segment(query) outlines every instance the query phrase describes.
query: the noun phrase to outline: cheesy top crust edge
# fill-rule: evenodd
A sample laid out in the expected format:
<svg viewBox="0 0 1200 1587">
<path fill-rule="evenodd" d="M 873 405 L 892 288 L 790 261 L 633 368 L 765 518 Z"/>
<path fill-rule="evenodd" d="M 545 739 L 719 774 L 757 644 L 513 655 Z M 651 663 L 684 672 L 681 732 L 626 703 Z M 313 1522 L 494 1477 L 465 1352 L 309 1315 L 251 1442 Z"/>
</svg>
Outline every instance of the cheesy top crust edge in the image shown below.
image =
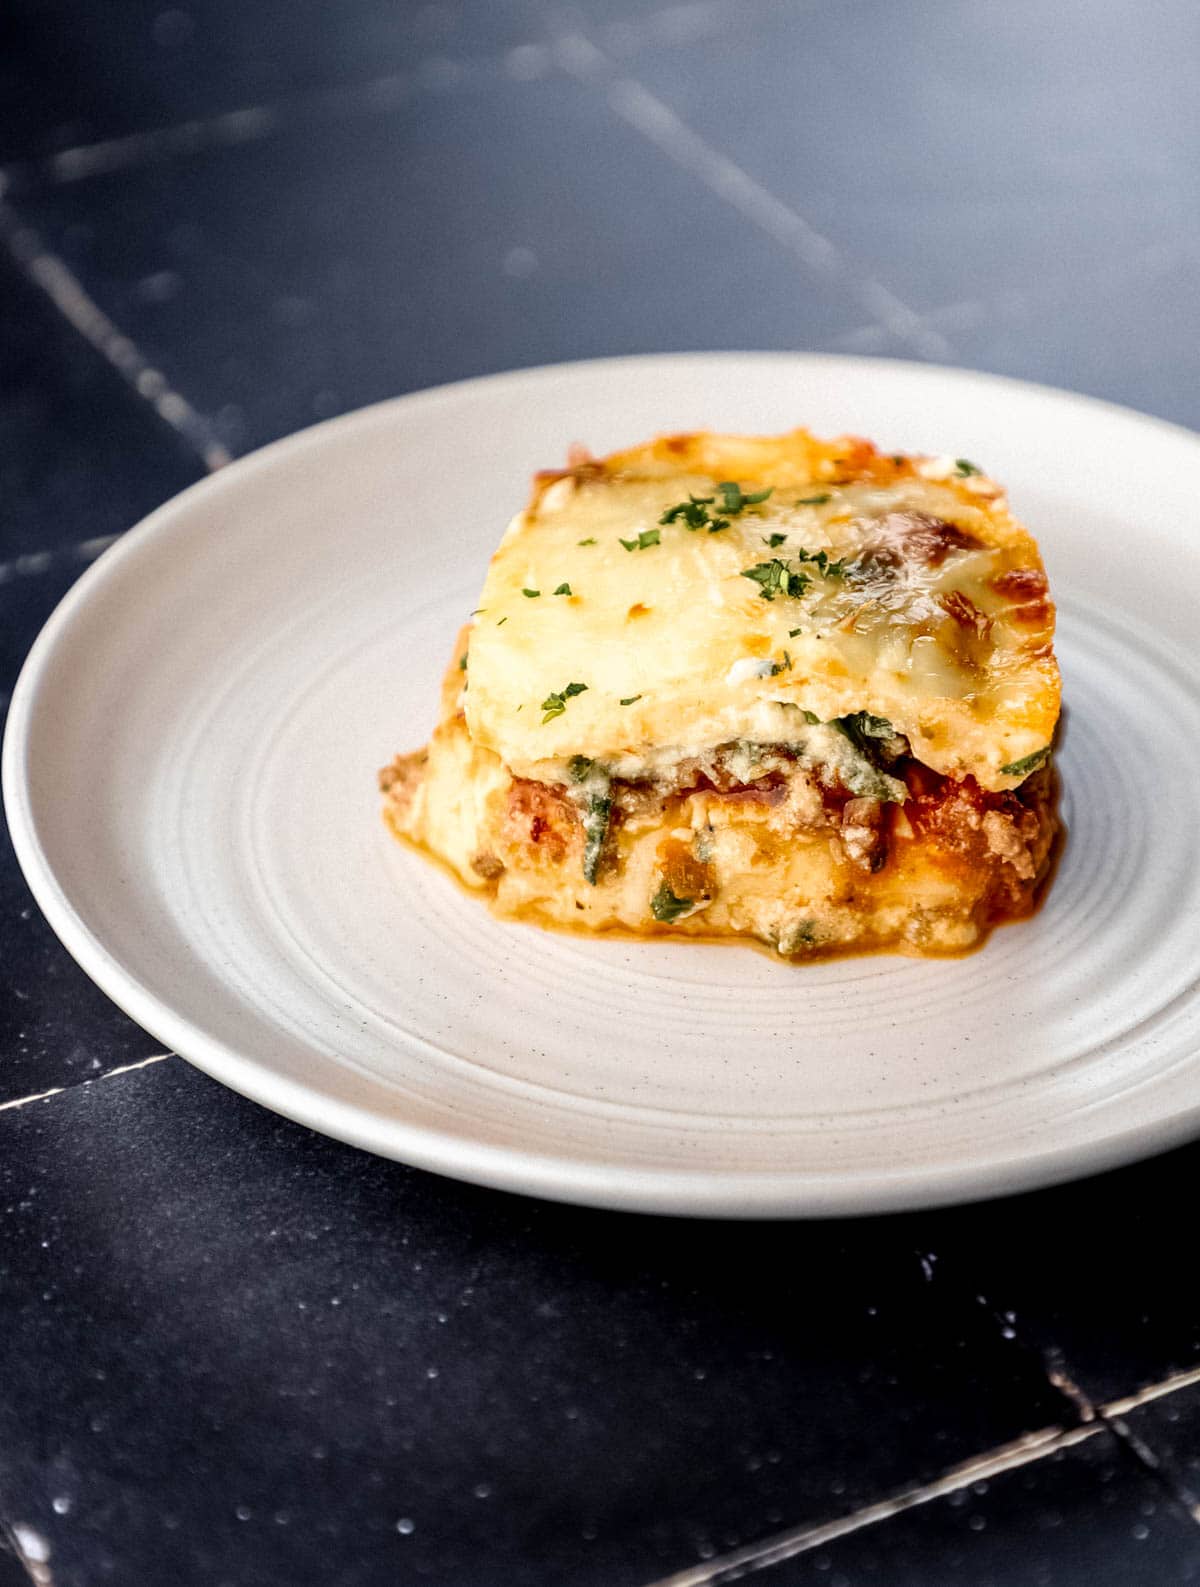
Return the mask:
<svg viewBox="0 0 1200 1587">
<path fill-rule="evenodd" d="M 535 477 L 531 502 L 511 522 L 492 560 L 470 632 L 465 710 L 472 740 L 496 753 L 517 776 L 560 782 L 572 756 L 602 762 L 617 776 L 664 775 L 672 763 L 730 743 L 790 743 L 817 736 L 811 751 L 834 753 L 824 726 L 863 712 L 907 738 L 914 756 L 935 771 L 995 791 L 1016 786 L 1046 759 L 1059 715 L 1061 686 L 1053 649 L 1054 611 L 1036 542 L 1009 511 L 1001 486 L 963 459 L 885 454 L 858 437 L 822 441 L 801 428 L 780 437 L 680 434 Z"/>
</svg>

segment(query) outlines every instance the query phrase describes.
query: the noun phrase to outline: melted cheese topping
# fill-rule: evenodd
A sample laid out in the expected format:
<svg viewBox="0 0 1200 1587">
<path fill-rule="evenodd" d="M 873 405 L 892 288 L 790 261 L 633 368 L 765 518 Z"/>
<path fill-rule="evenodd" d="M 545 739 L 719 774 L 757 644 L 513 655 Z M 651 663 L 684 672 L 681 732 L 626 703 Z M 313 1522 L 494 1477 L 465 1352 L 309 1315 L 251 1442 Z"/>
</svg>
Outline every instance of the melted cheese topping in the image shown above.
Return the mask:
<svg viewBox="0 0 1200 1587">
<path fill-rule="evenodd" d="M 812 744 L 826 722 L 859 711 L 887 719 L 929 768 L 994 790 L 1017 785 L 1031 767 L 1009 772 L 1050 744 L 1059 712 L 1060 684 L 1052 651 L 1053 613 L 1036 544 L 1009 513 L 998 485 L 948 459 L 894 458 L 852 438 L 823 444 L 801 431 L 762 441 L 709 435 L 674 437 L 539 481 L 530 507 L 512 521 L 493 559 L 471 633 L 465 710 L 471 737 L 519 776 L 560 783 L 572 755 L 602 761 L 621 777 L 659 774 L 672 763 L 732 742 Z M 690 496 L 714 498 L 704 511 L 729 523 L 715 532 L 662 516 Z M 767 501 L 726 513 L 720 483 L 729 479 L 747 493 L 771 488 Z"/>
</svg>

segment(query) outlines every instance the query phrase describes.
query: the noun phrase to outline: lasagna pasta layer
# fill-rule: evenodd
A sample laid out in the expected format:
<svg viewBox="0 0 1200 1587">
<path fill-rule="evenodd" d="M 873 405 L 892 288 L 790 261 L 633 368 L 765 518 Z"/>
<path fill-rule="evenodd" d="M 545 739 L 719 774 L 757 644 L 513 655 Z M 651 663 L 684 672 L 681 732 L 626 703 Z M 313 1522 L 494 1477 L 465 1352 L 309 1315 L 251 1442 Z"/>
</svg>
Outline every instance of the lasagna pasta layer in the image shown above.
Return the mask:
<svg viewBox="0 0 1200 1587">
<path fill-rule="evenodd" d="M 1051 744 L 1060 706 L 1051 603 L 1036 543 L 1010 515 L 1000 487 L 966 460 L 885 455 L 854 437 L 823 443 L 800 430 L 779 438 L 682 435 L 537 478 L 530 506 L 512 522 L 493 560 L 474 620 L 460 637 L 443 689 L 441 720 L 427 749 L 400 757 L 380 775 L 391 829 L 438 857 L 504 915 L 559 927 L 760 939 L 788 956 L 884 948 L 931 955 L 973 947 L 994 922 L 1028 913 L 1048 867 L 1057 824 Z"/>
</svg>

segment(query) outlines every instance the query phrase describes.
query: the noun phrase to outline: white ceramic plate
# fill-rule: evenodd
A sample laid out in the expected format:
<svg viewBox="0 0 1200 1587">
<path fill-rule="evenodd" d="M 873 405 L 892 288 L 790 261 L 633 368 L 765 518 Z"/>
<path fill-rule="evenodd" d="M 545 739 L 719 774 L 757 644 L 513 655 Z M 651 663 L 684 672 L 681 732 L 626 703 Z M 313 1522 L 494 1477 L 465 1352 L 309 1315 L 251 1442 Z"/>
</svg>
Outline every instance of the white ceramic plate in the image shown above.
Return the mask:
<svg viewBox="0 0 1200 1587">
<path fill-rule="evenodd" d="M 1195 526 L 1200 439 L 1165 424 L 1083 398 L 978 375 L 884 361 L 753 354 L 647 357 L 533 370 L 421 393 L 312 429 L 242 461 L 169 503 L 112 549 L 76 584 L 35 645 L 14 695 L 4 753 L 4 792 L 16 850 L 38 901 L 66 945 L 103 989 L 168 1047 L 268 1107 L 365 1148 L 455 1176 L 542 1195 L 625 1208 L 742 1215 L 858 1213 L 995 1194 L 1094 1170 L 1188 1138 L 1200 1124 L 1200 851 L 1194 818 L 1200 786 L 1200 541 Z M 475 601 L 488 557 L 533 468 L 558 463 L 573 439 L 603 451 L 665 429 L 779 430 L 797 424 L 982 460 L 1041 541 L 1057 602 L 1069 719 L 1062 762 L 1070 838 L 1049 902 L 1034 920 L 998 931 L 981 954 L 949 963 L 878 957 L 798 968 L 745 948 L 580 939 L 504 923 L 386 835 L 376 809 L 375 768 L 426 736 L 453 634 Z"/>
</svg>

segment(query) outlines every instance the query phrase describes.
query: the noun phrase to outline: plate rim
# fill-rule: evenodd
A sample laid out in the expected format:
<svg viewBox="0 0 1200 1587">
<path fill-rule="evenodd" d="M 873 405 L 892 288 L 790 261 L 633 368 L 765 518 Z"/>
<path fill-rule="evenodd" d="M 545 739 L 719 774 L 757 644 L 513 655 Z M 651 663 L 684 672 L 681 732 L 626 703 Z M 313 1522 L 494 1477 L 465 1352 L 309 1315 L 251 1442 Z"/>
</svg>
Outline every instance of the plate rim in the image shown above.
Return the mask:
<svg viewBox="0 0 1200 1587">
<path fill-rule="evenodd" d="M 388 398 L 286 435 L 197 480 L 145 516 L 88 566 L 53 609 L 24 660 L 11 696 L 0 762 L 0 786 L 14 852 L 33 897 L 65 949 L 109 998 L 168 1049 L 232 1090 L 318 1133 L 408 1165 L 487 1187 L 602 1208 L 688 1216 L 761 1218 L 855 1216 L 934 1207 L 1027 1191 L 1107 1169 L 1180 1145 L 1200 1133 L 1200 1105 L 1136 1126 L 1036 1153 L 1009 1152 L 974 1166 L 925 1164 L 889 1171 L 856 1169 L 849 1175 L 792 1171 L 641 1168 L 502 1146 L 373 1111 L 294 1080 L 206 1033 L 125 968 L 77 913 L 40 840 L 26 772 L 31 730 L 45 677 L 83 607 L 150 542 L 170 533 L 183 507 L 223 492 L 344 429 L 360 429 L 388 422 L 407 407 L 452 403 L 475 391 L 545 383 L 566 372 L 618 371 L 692 362 L 808 367 L 839 365 L 870 373 L 989 387 L 1090 408 L 1196 446 L 1200 435 L 1181 424 L 1069 389 L 948 365 L 831 353 L 764 349 L 643 353 L 530 366 L 460 380 Z"/>
</svg>

